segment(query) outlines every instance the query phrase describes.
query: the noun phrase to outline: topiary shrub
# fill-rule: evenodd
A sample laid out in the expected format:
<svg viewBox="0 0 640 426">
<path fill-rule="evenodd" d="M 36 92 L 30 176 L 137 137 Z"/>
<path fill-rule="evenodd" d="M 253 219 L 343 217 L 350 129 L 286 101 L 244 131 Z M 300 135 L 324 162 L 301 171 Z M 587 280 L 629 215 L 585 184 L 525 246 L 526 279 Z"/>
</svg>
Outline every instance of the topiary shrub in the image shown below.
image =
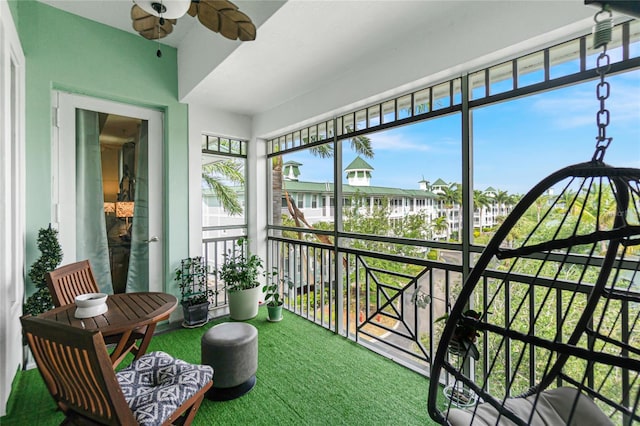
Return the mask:
<svg viewBox="0 0 640 426">
<path fill-rule="evenodd" d="M 47 273 L 57 268 L 61 262 L 63 254 L 57 237 L 58 231 L 53 229 L 50 224 L 48 228 L 41 228 L 38 234 L 37 245 L 42 254 L 32 265 L 28 275 L 31 280 L 36 286 L 36 290 L 32 295 L 28 297 L 23 307 L 24 314 L 37 315 L 53 308 L 53 303 L 51 295 L 48 289 L 45 277 Z"/>
</svg>

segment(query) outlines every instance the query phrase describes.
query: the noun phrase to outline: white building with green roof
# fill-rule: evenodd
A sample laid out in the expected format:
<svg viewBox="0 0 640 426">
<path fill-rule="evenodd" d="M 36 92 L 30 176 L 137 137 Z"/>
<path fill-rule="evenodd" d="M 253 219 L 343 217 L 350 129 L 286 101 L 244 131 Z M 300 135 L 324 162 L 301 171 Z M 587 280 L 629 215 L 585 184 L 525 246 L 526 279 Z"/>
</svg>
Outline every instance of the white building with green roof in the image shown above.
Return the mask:
<svg viewBox="0 0 640 426">
<path fill-rule="evenodd" d="M 370 186 L 371 172 L 375 169 L 359 156 L 357 156 L 345 169 L 347 180 L 350 186 Z"/>
<path fill-rule="evenodd" d="M 292 161 L 288 161 L 283 164 L 282 169 L 283 178 L 293 181 L 297 181 L 300 174 L 299 168 L 302 164 L 298 162 Z"/>
<path fill-rule="evenodd" d="M 371 185 L 373 167 L 360 157 L 356 157 L 345 169 L 346 182 L 342 186 L 344 208 L 350 208 L 357 202 L 360 207 L 360 213 L 366 214 L 372 212 L 375 207 L 388 205 L 391 220 L 414 214 L 424 214 L 426 228 L 438 218 L 444 216 L 448 226 L 447 231 L 434 235 L 434 238 L 446 238 L 459 231 L 461 224 L 460 216 L 461 212 L 459 203 L 447 201 L 444 194 L 447 189 L 456 188 L 457 183 L 448 183 L 439 177 L 431 184 L 423 178 L 419 181 L 416 189 L 397 188 Z M 301 180 L 303 164 L 295 161 L 288 161 L 283 164 L 282 170 L 283 178 L 282 215 L 289 216 L 285 193 L 289 195 L 290 199 L 304 215 L 307 222 L 312 225 L 319 222 L 333 222 L 335 213 L 334 186 L 332 182 L 315 182 Z M 499 216 L 505 216 L 513 206 L 496 201 L 496 196 L 500 191 L 490 187 L 484 193 L 491 202 L 474 211 L 474 227 L 479 228 L 481 219 L 483 227 L 495 226 Z M 203 220 L 206 226 L 223 225 L 230 221 L 234 223 L 241 218 L 227 217 L 211 190 L 203 188 Z M 244 193 L 242 189 L 235 188 L 243 205 Z"/>
<path fill-rule="evenodd" d="M 345 169 L 346 183 L 342 185 L 343 198 L 343 206 L 350 207 L 357 198 L 363 209 L 371 211 L 375 206 L 382 206 L 388 202 L 391 220 L 412 214 L 424 214 L 427 225 L 440 216 L 445 216 L 448 224 L 448 234 L 458 232 L 460 225 L 460 207 L 459 203 L 447 204 L 442 197 L 446 188 L 456 187 L 456 183 L 448 183 L 439 177 L 432 185 L 425 179 L 418 181 L 418 189 L 397 188 L 370 185 L 373 167 L 360 157 L 356 157 Z M 282 215 L 289 215 L 284 190 L 288 193 L 292 201 L 304 215 L 308 223 L 313 224 L 319 222 L 334 222 L 334 183 L 324 182 L 313 182 L 300 180 L 302 164 L 292 161 L 283 164 L 283 184 Z M 474 217 L 474 226 L 479 227 L 481 218 L 483 227 L 496 226 L 498 217 L 506 210 L 493 205 L 482 206 L 482 213 L 477 208 Z M 490 187 L 491 192 L 485 195 L 492 199 L 498 191 Z M 295 172 L 290 171 L 294 166 Z M 436 237 L 445 237 L 445 234 Z"/>
</svg>

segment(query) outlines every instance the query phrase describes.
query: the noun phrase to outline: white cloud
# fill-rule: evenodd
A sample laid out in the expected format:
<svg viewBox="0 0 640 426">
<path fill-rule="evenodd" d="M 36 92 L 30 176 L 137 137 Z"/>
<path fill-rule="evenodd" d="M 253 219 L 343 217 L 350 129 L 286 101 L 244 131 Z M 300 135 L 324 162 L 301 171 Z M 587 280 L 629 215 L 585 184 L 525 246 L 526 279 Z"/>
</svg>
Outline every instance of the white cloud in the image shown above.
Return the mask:
<svg viewBox="0 0 640 426">
<path fill-rule="evenodd" d="M 374 151 L 392 150 L 395 151 L 403 150 L 422 151 L 429 151 L 433 148 L 428 144 L 424 142 L 412 140 L 410 136 L 396 132 L 391 133 L 387 132 L 388 133 L 383 133 L 371 135 L 371 140 Z"/>
<path fill-rule="evenodd" d="M 592 124 L 596 126 L 596 113 L 600 110 L 600 105 L 596 95 L 596 81 L 591 87 L 585 87 L 576 88 L 568 93 L 548 94 L 539 97 L 532 106 L 535 112 L 552 118 L 552 123 L 562 129 L 569 129 Z M 637 122 L 640 117 L 640 111 L 637 100 L 640 95 L 640 88 L 637 83 L 624 81 L 610 82 L 611 88 L 611 96 L 605 100 L 605 107 L 610 110 L 610 122 Z"/>
<path fill-rule="evenodd" d="M 459 147 L 460 142 L 450 138 L 440 138 L 436 140 L 431 140 L 428 134 L 422 135 L 417 135 L 409 133 L 397 132 L 392 133 L 381 133 L 370 136 L 374 152 L 383 151 L 402 151 L 425 152 L 437 152 L 444 146 L 454 145 L 455 147 Z"/>
</svg>

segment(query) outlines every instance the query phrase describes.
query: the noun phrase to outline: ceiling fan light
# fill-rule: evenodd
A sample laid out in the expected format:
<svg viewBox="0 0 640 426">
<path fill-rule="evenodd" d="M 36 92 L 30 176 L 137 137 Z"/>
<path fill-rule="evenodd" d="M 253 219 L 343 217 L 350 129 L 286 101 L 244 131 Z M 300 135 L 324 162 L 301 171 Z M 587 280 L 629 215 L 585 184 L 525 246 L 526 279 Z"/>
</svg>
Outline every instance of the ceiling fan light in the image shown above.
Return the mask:
<svg viewBox="0 0 640 426">
<path fill-rule="evenodd" d="M 189 8 L 192 0 L 134 0 L 135 5 L 136 4 L 146 12 L 155 16 L 161 16 L 167 19 L 175 19 L 179 18 L 185 14 Z M 161 4 L 166 10 L 162 13 L 157 12 L 158 6 L 154 7 L 154 4 Z"/>
</svg>

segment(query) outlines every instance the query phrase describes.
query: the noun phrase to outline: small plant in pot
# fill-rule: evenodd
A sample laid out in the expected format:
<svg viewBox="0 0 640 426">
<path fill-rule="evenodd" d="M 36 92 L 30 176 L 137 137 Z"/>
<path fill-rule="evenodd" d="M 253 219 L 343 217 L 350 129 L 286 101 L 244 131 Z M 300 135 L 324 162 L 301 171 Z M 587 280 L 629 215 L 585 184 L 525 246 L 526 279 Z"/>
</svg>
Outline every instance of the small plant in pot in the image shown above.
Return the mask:
<svg viewBox="0 0 640 426">
<path fill-rule="evenodd" d="M 256 316 L 258 311 L 258 304 L 260 296 L 260 283 L 257 281 L 260 275 L 265 275 L 263 269 L 263 261 L 258 255 L 247 253 L 246 243 L 246 239 L 239 239 L 236 243 L 238 247 L 233 250 L 229 250 L 224 256 L 224 261 L 221 267 L 216 271 L 219 277 L 223 282 L 228 295 L 230 318 L 236 320 L 245 320 L 250 319 Z"/>
<path fill-rule="evenodd" d="M 483 313 L 470 309 L 466 309 L 457 321 L 453 334 L 448 344 L 448 352 L 457 356 L 459 363 L 467 361 L 469 357 L 477 361 L 481 356 L 476 345 L 477 338 L 481 336 L 476 325 L 483 316 Z M 452 404 L 458 407 L 472 407 L 476 402 L 478 397 L 472 389 L 460 382 L 455 382 L 454 384 L 444 387 L 443 392 L 446 398 L 450 400 Z M 449 321 L 449 312 L 444 315 L 433 322 L 445 321 Z"/>
<path fill-rule="evenodd" d="M 271 277 L 268 277 L 269 282 L 263 287 L 263 291 L 265 294 L 265 302 L 267 306 L 268 316 L 268 320 L 272 322 L 279 322 L 282 318 L 283 301 L 280 294 L 280 283 L 287 284 L 289 289 L 293 288 L 293 283 L 289 280 L 285 278 L 277 279 L 278 272 L 274 269 L 271 274 Z"/>
<path fill-rule="evenodd" d="M 464 322 L 461 318 L 456 325 L 453 336 L 449 343 L 449 352 L 453 354 L 466 356 L 467 354 L 473 359 L 478 360 L 480 355 L 475 343 L 477 339 L 480 335 L 475 327 Z M 482 317 L 482 313 L 471 309 L 469 309 L 463 312 L 463 316 L 477 321 Z M 448 320 L 449 316 L 448 313 L 433 321 L 436 322 Z"/>
<path fill-rule="evenodd" d="M 181 293 L 181 303 L 183 308 L 184 318 L 183 326 L 188 327 L 196 327 L 204 325 L 208 322 L 209 299 L 215 292 L 208 287 L 208 278 L 207 269 L 204 261 L 200 256 L 182 259 L 180 267 L 176 268 L 175 273 L 175 279 L 179 286 Z"/>
</svg>

